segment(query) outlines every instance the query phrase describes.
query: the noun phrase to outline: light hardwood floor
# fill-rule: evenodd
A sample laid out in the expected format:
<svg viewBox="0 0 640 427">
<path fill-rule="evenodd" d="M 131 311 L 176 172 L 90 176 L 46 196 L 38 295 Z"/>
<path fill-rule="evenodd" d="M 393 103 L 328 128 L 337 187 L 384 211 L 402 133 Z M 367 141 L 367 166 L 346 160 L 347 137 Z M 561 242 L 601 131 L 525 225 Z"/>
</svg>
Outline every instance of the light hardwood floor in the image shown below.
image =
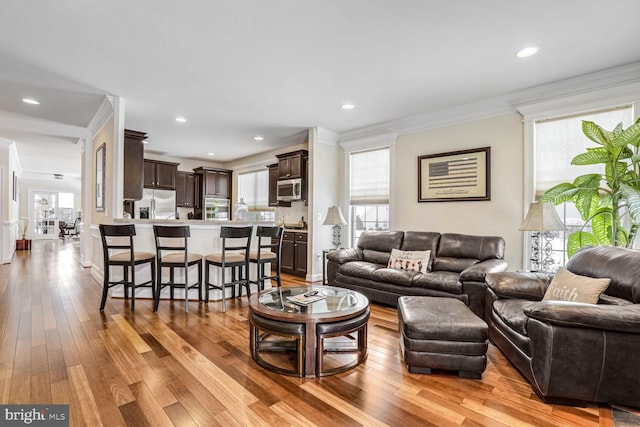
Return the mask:
<svg viewBox="0 0 640 427">
<path fill-rule="evenodd" d="M 229 302 L 227 313 L 222 313 L 219 302 L 202 303 L 192 302 L 188 314 L 184 313 L 182 303 L 162 301 L 157 315 L 152 312 L 150 300 L 137 300 L 135 313 L 131 313 L 126 302 L 120 299 L 109 299 L 104 313 L 98 312 L 101 288 L 78 263 L 77 244 L 56 242 L 34 242 L 32 251 L 17 251 L 12 263 L 0 266 L 0 403 L 70 403 L 70 421 L 73 426 L 166 426 L 264 425 L 373 426 L 380 425 L 403 426 L 480 426 L 608 426 L 612 424 L 610 407 L 595 405 L 579 408 L 542 404 L 526 382 L 494 346 L 490 346 L 488 367 L 481 380 L 460 379 L 452 375 L 409 375 L 400 358 L 395 309 L 372 304 L 369 330 L 369 357 L 362 365 L 341 374 L 320 379 L 301 379 L 279 375 L 266 371 L 253 362 L 249 354 L 246 296 Z M 285 281 L 286 286 L 302 283 L 289 275 Z"/>
</svg>

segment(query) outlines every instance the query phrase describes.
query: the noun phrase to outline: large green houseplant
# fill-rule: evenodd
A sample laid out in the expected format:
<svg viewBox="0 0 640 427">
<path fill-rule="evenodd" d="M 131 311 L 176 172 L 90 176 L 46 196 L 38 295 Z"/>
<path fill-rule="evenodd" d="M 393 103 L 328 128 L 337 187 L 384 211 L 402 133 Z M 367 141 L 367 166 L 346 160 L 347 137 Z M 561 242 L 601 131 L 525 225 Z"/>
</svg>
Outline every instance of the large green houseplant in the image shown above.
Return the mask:
<svg viewBox="0 0 640 427">
<path fill-rule="evenodd" d="M 610 245 L 632 247 L 640 224 L 640 118 L 636 123 L 625 129 L 619 124 L 610 132 L 590 121 L 583 121 L 582 130 L 586 137 L 598 145 L 587 148 L 585 153 L 579 154 L 572 159 L 571 165 L 589 165 L 602 164 L 604 169 L 602 174 L 587 174 L 579 176 L 571 183 L 561 183 L 546 191 L 540 201 L 552 202 L 556 205 L 568 202 L 573 202 L 586 225 L 591 224 L 592 234 L 582 229 L 569 235 L 566 249 L 570 257 L 583 246 L 606 246 Z"/>
</svg>

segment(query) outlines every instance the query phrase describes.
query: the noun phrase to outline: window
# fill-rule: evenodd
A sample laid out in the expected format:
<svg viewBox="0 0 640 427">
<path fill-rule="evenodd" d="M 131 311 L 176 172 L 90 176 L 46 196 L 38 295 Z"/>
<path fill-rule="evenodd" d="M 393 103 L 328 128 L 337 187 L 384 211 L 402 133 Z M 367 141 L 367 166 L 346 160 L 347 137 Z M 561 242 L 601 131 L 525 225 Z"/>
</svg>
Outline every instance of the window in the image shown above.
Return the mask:
<svg viewBox="0 0 640 427">
<path fill-rule="evenodd" d="M 352 247 L 356 246 L 359 236 L 366 230 L 389 230 L 390 161 L 390 148 L 372 150 L 352 153 L 349 159 L 350 186 L 349 190 L 350 206 L 350 216 Z"/>
<path fill-rule="evenodd" d="M 268 210 L 268 204 L 269 186 L 268 179 L 268 169 L 244 173 L 238 175 L 238 203 L 242 198 L 244 202 L 248 206 L 249 210 Z"/>
<path fill-rule="evenodd" d="M 242 200 L 247 206 L 249 211 L 247 219 L 255 221 L 275 221 L 275 211 L 268 206 L 269 186 L 268 177 L 268 169 L 238 174 L 238 203 Z"/>
<path fill-rule="evenodd" d="M 577 176 L 590 173 L 603 173 L 603 165 L 597 165 L 577 166 L 571 165 L 571 160 L 577 155 L 585 152 L 587 147 L 595 146 L 582 132 L 582 120 L 593 121 L 605 129 L 612 130 L 621 120 L 625 128 L 633 123 L 631 106 L 622 108 L 538 121 L 534 121 L 535 161 L 535 199 L 539 199 L 545 191 L 562 182 L 572 182 Z M 544 241 L 540 242 L 533 240 L 532 256 L 538 254 L 537 245 L 542 243 L 543 247 L 544 269 L 551 270 L 558 266 L 565 265 L 568 260 L 566 252 L 566 241 L 570 234 L 581 229 L 584 224 L 579 213 L 573 204 L 569 202 L 555 207 L 565 226 L 565 231 L 544 233 Z M 590 232 L 591 228 L 588 223 L 584 230 Z"/>
</svg>

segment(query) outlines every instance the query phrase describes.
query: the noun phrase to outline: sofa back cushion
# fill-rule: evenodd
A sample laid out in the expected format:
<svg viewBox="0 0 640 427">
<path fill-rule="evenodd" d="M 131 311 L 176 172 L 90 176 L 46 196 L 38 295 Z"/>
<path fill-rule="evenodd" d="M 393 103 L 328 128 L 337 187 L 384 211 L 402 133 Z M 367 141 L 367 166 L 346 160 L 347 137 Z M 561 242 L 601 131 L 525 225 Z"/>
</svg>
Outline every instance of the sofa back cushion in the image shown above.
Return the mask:
<svg viewBox="0 0 640 427">
<path fill-rule="evenodd" d="M 479 261 L 483 261 L 489 259 L 503 259 L 505 244 L 504 239 L 500 237 L 486 236 L 476 236 L 460 234 L 446 233 L 441 235 L 436 257 L 447 257 L 475 259 Z"/>
<path fill-rule="evenodd" d="M 578 251 L 568 262 L 566 268 L 573 273 L 594 278 L 610 278 L 611 282 L 605 293 L 611 296 L 628 300 L 634 303 L 640 303 L 640 251 L 619 247 L 590 247 Z"/>
<path fill-rule="evenodd" d="M 363 261 L 387 265 L 390 255 L 392 249 L 398 249 L 401 247 L 404 233 L 400 231 L 364 231 L 358 240 L 357 246 L 363 251 Z"/>
<path fill-rule="evenodd" d="M 404 233 L 401 250 L 406 251 L 424 251 L 429 250 L 433 256 L 436 252 L 440 238 L 440 233 L 434 232 L 408 231 Z"/>
</svg>

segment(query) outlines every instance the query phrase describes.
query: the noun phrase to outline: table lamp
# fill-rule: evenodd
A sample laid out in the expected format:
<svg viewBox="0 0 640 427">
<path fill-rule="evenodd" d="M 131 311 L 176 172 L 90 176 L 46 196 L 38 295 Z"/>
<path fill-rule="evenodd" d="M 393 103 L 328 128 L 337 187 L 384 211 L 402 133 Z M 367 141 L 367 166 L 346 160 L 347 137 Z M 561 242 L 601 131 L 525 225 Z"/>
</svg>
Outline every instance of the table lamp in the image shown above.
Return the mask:
<svg viewBox="0 0 640 427">
<path fill-rule="evenodd" d="M 332 243 L 335 249 L 338 249 L 341 245 L 341 226 L 348 224 L 344 217 L 339 207 L 335 206 L 328 208 L 326 218 L 322 225 L 333 225 L 333 238 Z"/>
<path fill-rule="evenodd" d="M 551 256 L 553 234 L 547 232 L 564 230 L 564 226 L 557 213 L 553 204 L 548 202 L 535 202 L 530 204 L 527 215 L 523 223 L 519 229 L 521 231 L 532 231 L 532 248 L 533 248 L 531 261 L 535 264 L 536 271 L 547 272 L 546 266 L 554 264 L 554 262 Z M 543 251 L 543 237 L 544 239 L 544 254 Z"/>
</svg>

